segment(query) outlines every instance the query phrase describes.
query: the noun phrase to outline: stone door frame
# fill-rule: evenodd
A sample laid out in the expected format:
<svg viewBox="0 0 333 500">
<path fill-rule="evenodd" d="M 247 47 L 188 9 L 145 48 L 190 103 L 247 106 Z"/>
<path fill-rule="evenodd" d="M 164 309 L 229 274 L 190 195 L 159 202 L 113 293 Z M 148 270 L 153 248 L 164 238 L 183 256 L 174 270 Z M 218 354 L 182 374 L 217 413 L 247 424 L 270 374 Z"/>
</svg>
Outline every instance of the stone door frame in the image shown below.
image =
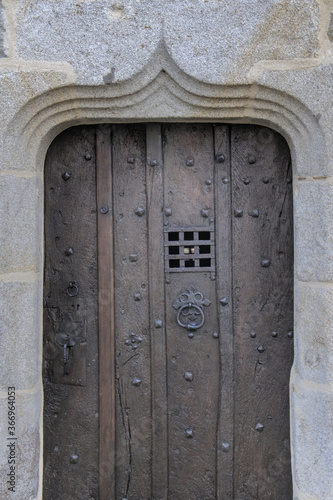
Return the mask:
<svg viewBox="0 0 333 500">
<path fill-rule="evenodd" d="M 25 176 L 36 194 L 29 203 L 30 215 L 27 224 L 36 259 L 26 276 L 23 271 L 15 280 L 32 285 L 27 292 L 37 313 L 30 332 L 31 348 L 21 354 L 20 367 L 22 378 L 29 386 L 22 385 L 22 398 L 33 387 L 35 404 L 30 420 L 36 429 L 36 438 L 32 444 L 36 449 L 36 459 L 41 464 L 42 457 L 40 440 L 42 416 L 41 345 L 42 337 L 41 318 L 42 314 L 43 264 L 43 171 L 46 152 L 53 139 L 64 129 L 78 124 L 132 122 L 210 122 L 256 124 L 267 126 L 282 134 L 289 144 L 293 165 L 295 248 L 295 360 L 291 375 L 291 426 L 292 460 L 295 499 L 318 498 L 324 475 L 329 483 L 329 477 L 321 472 L 328 466 L 329 451 L 321 449 L 329 433 L 328 401 L 331 394 L 326 374 L 333 361 L 321 362 L 320 355 L 311 347 L 314 333 L 322 343 L 322 331 L 315 329 L 317 319 L 315 307 L 311 308 L 313 288 L 317 287 L 320 300 L 325 300 L 325 291 L 317 277 L 318 262 L 318 249 L 314 243 L 318 236 L 318 222 L 329 215 L 330 205 L 325 203 L 325 196 L 329 197 L 325 173 L 325 143 L 320 125 L 311 111 L 295 97 L 262 85 L 215 85 L 203 83 L 188 76 L 177 67 L 161 46 L 154 62 L 127 81 L 100 86 L 64 85 L 33 98 L 22 106 L 8 127 L 4 153 L 7 164 L 23 165 L 21 169 L 30 173 Z M 323 185 L 323 197 L 317 198 L 319 182 Z M 324 250 L 320 249 L 320 260 L 326 258 Z M 305 323 L 314 326 L 303 333 Z M 31 476 L 38 477 L 36 469 Z M 41 492 L 41 479 L 39 475 L 39 489 Z M 311 290 L 307 283 L 314 284 Z"/>
</svg>

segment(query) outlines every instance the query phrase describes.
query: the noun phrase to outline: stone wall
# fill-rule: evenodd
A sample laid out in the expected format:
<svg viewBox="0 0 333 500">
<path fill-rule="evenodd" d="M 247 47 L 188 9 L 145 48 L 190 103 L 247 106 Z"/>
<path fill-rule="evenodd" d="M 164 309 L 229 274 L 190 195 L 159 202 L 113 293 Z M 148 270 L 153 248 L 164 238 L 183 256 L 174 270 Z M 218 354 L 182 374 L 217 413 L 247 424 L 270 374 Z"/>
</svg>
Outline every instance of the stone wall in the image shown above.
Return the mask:
<svg viewBox="0 0 333 500">
<path fill-rule="evenodd" d="M 294 500 L 328 500 L 333 498 L 333 142 L 332 78 L 333 74 L 333 0 L 1 0 L 0 5 L 0 81 L 1 120 L 0 135 L 0 245 L 0 347 L 1 351 L 0 384 L 0 498 L 24 500 L 41 498 L 42 440 L 41 322 L 43 263 L 43 166 L 48 145 L 60 131 L 74 124 L 137 120 L 214 121 L 264 124 L 282 133 L 288 141 L 293 158 L 295 229 L 295 361 L 291 378 L 291 424 Z M 7 387 L 16 387 L 16 492 L 8 492 Z"/>
</svg>

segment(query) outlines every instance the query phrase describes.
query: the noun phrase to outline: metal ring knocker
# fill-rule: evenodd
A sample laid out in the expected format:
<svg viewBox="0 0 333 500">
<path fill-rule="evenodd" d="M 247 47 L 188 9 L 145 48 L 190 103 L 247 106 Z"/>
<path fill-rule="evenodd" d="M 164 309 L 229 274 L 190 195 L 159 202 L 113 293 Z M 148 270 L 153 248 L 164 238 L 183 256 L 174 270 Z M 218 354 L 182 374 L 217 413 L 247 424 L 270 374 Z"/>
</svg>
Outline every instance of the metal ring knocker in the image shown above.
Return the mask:
<svg viewBox="0 0 333 500">
<path fill-rule="evenodd" d="M 69 287 L 68 285 L 66 292 L 67 290 L 67 295 L 70 297 L 74 297 L 78 295 L 78 286 L 77 286 L 75 281 L 71 281 L 73 282 L 69 282 Z"/>
<path fill-rule="evenodd" d="M 205 319 L 203 310 L 198 306 L 190 302 L 180 307 L 177 314 L 177 321 L 178 325 L 189 330 L 190 331 L 194 331 L 202 327 L 204 323 Z M 187 324 L 183 323 L 180 319 L 181 314 L 185 315 L 184 314 L 183 310 L 187 308 L 189 309 L 193 308 L 197 310 L 201 316 L 201 322 L 198 324 L 192 322 L 188 322 Z M 190 315 L 190 311 L 189 313 L 186 315 Z"/>
</svg>

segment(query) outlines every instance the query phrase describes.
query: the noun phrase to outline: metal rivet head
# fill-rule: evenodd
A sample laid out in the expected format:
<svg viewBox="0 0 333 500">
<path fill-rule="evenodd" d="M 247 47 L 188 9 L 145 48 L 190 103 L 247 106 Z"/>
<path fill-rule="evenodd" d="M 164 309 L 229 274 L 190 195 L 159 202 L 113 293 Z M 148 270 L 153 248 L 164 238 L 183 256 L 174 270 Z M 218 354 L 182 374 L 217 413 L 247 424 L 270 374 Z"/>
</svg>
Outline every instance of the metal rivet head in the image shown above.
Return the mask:
<svg viewBox="0 0 333 500">
<path fill-rule="evenodd" d="M 257 432 L 262 432 L 264 428 L 264 425 L 261 423 L 257 423 L 255 427 L 255 430 L 259 431 Z"/>
<path fill-rule="evenodd" d="M 140 216 L 144 215 L 145 211 L 145 209 L 143 207 L 139 206 L 138 206 L 135 211 L 135 214 L 139 216 Z"/>
<path fill-rule="evenodd" d="M 264 346 L 263 345 L 259 345 L 257 349 L 259 353 L 263 353 L 265 350 Z"/>
<path fill-rule="evenodd" d="M 256 338 L 256 333 L 255 332 L 251 332 L 250 335 L 251 338 Z"/>
<path fill-rule="evenodd" d="M 218 332 L 214 332 L 212 335 L 214 339 L 215 337 L 215 339 L 219 338 L 219 333 Z"/>
<path fill-rule="evenodd" d="M 250 183 L 250 180 L 246 178 L 244 180 L 243 178 L 243 182 L 246 186 L 247 185 Z"/>
<path fill-rule="evenodd" d="M 132 157 L 128 157 L 127 159 L 127 163 L 132 164 L 134 164 L 134 158 Z"/>
<path fill-rule="evenodd" d="M 194 437 L 194 433 L 192 429 L 187 429 L 186 432 L 186 438 L 192 438 Z"/>
<path fill-rule="evenodd" d="M 92 157 L 90 153 L 86 153 L 85 155 L 85 159 L 88 161 L 92 159 Z"/>
<path fill-rule="evenodd" d="M 263 259 L 261 262 L 261 266 L 264 267 L 269 267 L 271 262 L 269 259 Z"/>
<path fill-rule="evenodd" d="M 217 154 L 216 157 L 216 161 L 219 163 L 223 163 L 225 160 L 225 156 L 222 154 Z"/>
<path fill-rule="evenodd" d="M 273 331 L 275 332 L 272 332 L 272 337 L 275 338 L 278 336 L 277 332 Z"/>
<path fill-rule="evenodd" d="M 256 157 L 254 155 L 250 154 L 248 156 L 248 160 L 249 164 L 253 164 L 256 163 Z"/>
<path fill-rule="evenodd" d="M 228 184 L 229 183 L 229 179 L 227 178 L 223 178 L 222 181 L 224 184 Z"/>
<path fill-rule="evenodd" d="M 202 209 L 201 212 L 202 217 L 207 218 L 209 217 L 209 211 L 205 209 Z"/>
<path fill-rule="evenodd" d="M 136 262 L 138 259 L 138 255 L 136 254 L 132 254 L 129 256 L 129 260 L 132 262 Z"/>
<path fill-rule="evenodd" d="M 78 458 L 79 458 L 77 454 L 73 454 L 72 456 L 71 454 L 70 461 L 73 464 L 77 464 L 78 462 Z"/>
<path fill-rule="evenodd" d="M 188 335 L 189 338 L 193 338 L 194 336 L 195 335 L 191 332 L 189 332 Z"/>
<path fill-rule="evenodd" d="M 228 443 L 222 443 L 222 451 L 226 453 L 228 453 L 230 450 L 230 444 Z"/>
<path fill-rule="evenodd" d="M 190 157 L 188 158 L 187 158 L 186 162 L 186 166 L 194 166 L 194 159 Z"/>
<path fill-rule="evenodd" d="M 100 212 L 103 214 L 107 214 L 109 210 L 109 207 L 105 206 L 104 206 L 100 208 Z"/>
<path fill-rule="evenodd" d="M 162 328 L 163 326 L 163 321 L 159 319 L 156 319 L 155 322 L 155 328 Z"/>
<path fill-rule="evenodd" d="M 259 211 L 257 210 L 253 210 L 249 212 L 249 216 L 253 217 L 254 218 L 258 218 L 259 216 Z"/>
<path fill-rule="evenodd" d="M 191 372 L 185 372 L 184 377 L 186 381 L 193 381 L 193 373 Z"/>
<path fill-rule="evenodd" d="M 73 248 L 70 247 L 65 250 L 65 255 L 68 256 L 72 255 L 74 252 Z"/>
<path fill-rule="evenodd" d="M 154 160 L 150 160 L 149 164 L 151 165 L 149 166 L 157 166 L 157 162 L 158 163 L 156 159 L 152 159 Z"/>
<path fill-rule="evenodd" d="M 136 301 L 140 301 L 141 299 L 141 295 L 138 291 L 137 293 L 134 293 L 134 300 Z"/>
<path fill-rule="evenodd" d="M 205 182 L 206 185 L 209 186 L 212 184 L 212 180 L 211 179 L 207 179 Z"/>
<path fill-rule="evenodd" d="M 239 218 L 243 216 L 243 210 L 237 209 L 235 209 L 234 212 L 234 216 Z"/>
<path fill-rule="evenodd" d="M 222 306 L 224 306 L 228 305 L 228 300 L 225 296 L 224 298 L 220 299 L 220 302 Z"/>
<path fill-rule="evenodd" d="M 165 215 L 167 216 L 171 216 L 172 214 L 172 209 L 170 208 L 166 208 L 164 211 Z"/>
<path fill-rule="evenodd" d="M 70 173 L 66 171 L 66 173 L 65 171 L 62 175 L 63 180 L 66 181 L 70 179 L 71 177 L 71 173 Z"/>
<path fill-rule="evenodd" d="M 133 385 L 135 386 L 139 386 L 141 384 L 142 380 L 136 377 L 135 377 L 132 382 Z"/>
<path fill-rule="evenodd" d="M 287 178 L 286 180 L 287 184 L 291 184 L 292 183 L 292 179 L 291 178 Z"/>
<path fill-rule="evenodd" d="M 268 184 L 269 182 L 269 178 L 268 177 L 264 177 L 262 180 L 264 184 Z"/>
<path fill-rule="evenodd" d="M 291 332 L 288 332 L 287 336 L 289 336 L 287 337 L 292 339 L 293 337 L 293 331 L 289 331 Z"/>
</svg>

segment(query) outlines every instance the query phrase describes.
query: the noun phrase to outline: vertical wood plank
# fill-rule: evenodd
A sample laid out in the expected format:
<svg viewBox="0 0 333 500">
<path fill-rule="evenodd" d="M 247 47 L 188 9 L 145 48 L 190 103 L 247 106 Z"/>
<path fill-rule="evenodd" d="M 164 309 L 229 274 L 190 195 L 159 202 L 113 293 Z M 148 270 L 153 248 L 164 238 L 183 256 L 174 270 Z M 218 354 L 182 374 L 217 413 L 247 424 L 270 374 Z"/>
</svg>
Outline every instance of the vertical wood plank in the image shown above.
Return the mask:
<svg viewBox="0 0 333 500">
<path fill-rule="evenodd" d="M 110 126 L 99 126 L 96 131 L 96 165 L 97 187 L 97 216 L 98 238 L 98 295 L 99 315 L 98 319 L 99 333 L 99 423 L 100 427 L 99 436 L 99 500 L 109 500 L 115 498 L 115 350 L 114 327 L 114 277 L 113 254 L 113 223 L 112 190 L 111 136 Z"/>
<path fill-rule="evenodd" d="M 289 432 L 289 385 L 290 371 L 293 359 L 293 345 L 289 333 L 293 327 L 293 265 L 292 194 L 289 150 L 285 140 L 277 133 L 265 127 L 236 125 L 231 128 L 232 165 L 233 253 L 234 325 L 234 342 L 235 414 L 234 451 L 235 456 L 234 479 L 234 497 L 242 499 L 255 498 L 261 500 L 269 498 L 292 499 Z"/>
<path fill-rule="evenodd" d="M 167 400 L 166 359 L 165 312 L 164 287 L 164 251 L 163 228 L 163 164 L 161 126 L 157 124 L 148 124 L 146 131 L 147 163 L 147 174 L 146 178 L 147 192 L 148 229 L 149 237 L 148 241 L 150 318 L 152 391 L 153 398 L 152 403 L 152 499 L 157 500 L 166 500 L 168 484 L 168 453 L 167 430 Z"/>
<path fill-rule="evenodd" d="M 218 312 L 220 335 L 220 379 L 219 412 L 217 440 L 217 500 L 225 500 L 234 498 L 233 493 L 233 419 L 234 407 L 233 362 L 233 347 L 232 300 L 232 246 L 231 223 L 231 177 L 230 154 L 230 127 L 225 125 L 215 125 L 214 130 L 215 178 L 216 233 L 216 277 Z"/>
</svg>

